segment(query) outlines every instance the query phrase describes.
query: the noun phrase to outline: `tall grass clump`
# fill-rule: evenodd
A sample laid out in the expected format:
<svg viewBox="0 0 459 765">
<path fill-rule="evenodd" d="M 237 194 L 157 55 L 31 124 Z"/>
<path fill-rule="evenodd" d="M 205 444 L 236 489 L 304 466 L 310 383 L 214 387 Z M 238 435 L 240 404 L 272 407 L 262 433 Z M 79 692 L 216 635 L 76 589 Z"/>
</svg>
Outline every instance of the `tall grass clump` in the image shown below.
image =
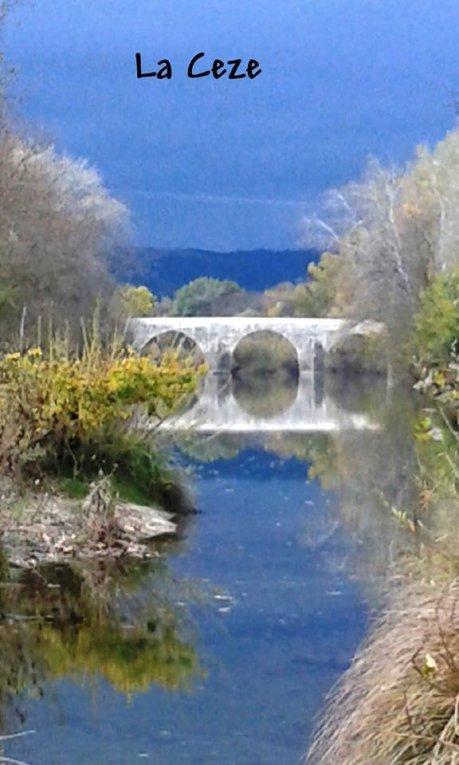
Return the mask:
<svg viewBox="0 0 459 765">
<path fill-rule="evenodd" d="M 382 611 L 350 667 L 329 697 L 325 713 L 309 752 L 309 761 L 323 765 L 339 763 L 343 765 L 452 765 L 459 762 L 459 565 L 457 520 L 459 509 L 458 433 L 447 411 L 440 409 L 437 418 L 432 408 L 418 421 L 415 428 L 418 496 L 414 514 L 403 512 L 391 506 L 392 515 L 416 544 L 399 555 L 387 588 Z"/>
<path fill-rule="evenodd" d="M 394 765 L 399 763 L 449 765 L 459 760 L 459 578 L 441 588 L 430 582 L 402 586 L 374 627 L 367 641 L 331 697 L 327 712 L 310 750 L 308 761 L 325 765 Z"/>
<path fill-rule="evenodd" d="M 44 474 L 61 475 L 88 475 L 100 472 L 111 473 L 120 481 L 127 480 L 140 486 L 146 495 L 154 496 L 161 481 L 166 489 L 173 481 L 172 473 L 167 467 L 164 459 L 153 446 L 151 436 L 144 435 L 132 428 L 132 417 L 140 407 L 158 423 L 189 397 L 196 388 L 199 372 L 170 354 L 154 365 L 149 358 L 136 355 L 116 338 L 110 343 L 102 342 L 96 322 L 90 333 L 83 332 L 82 349 L 72 348 L 68 339 L 51 334 L 47 342 L 29 349 L 6 354 L 0 360 L 0 469 L 25 478 Z"/>
</svg>

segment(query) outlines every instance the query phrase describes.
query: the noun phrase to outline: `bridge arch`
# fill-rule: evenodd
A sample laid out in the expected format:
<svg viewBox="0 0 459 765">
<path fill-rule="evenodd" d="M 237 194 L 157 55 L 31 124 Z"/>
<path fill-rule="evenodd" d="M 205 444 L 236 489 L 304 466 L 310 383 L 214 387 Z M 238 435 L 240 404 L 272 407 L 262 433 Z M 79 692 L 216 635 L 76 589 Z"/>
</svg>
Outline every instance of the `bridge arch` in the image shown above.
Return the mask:
<svg viewBox="0 0 459 765">
<path fill-rule="evenodd" d="M 180 357 L 187 358 L 191 358 L 198 363 L 203 363 L 205 360 L 205 354 L 200 346 L 191 335 L 175 329 L 170 329 L 164 328 L 153 334 L 142 347 L 139 349 L 142 355 L 149 355 L 155 358 L 160 358 L 163 352 L 169 349 L 177 351 Z"/>
<path fill-rule="evenodd" d="M 242 372 L 246 369 L 251 369 L 256 372 L 258 368 L 265 371 L 271 368 L 273 372 L 284 370 L 297 377 L 299 373 L 300 364 L 298 350 L 295 344 L 280 331 L 268 329 L 257 329 L 242 336 L 238 341 L 232 351 L 233 365 L 237 372 Z"/>
</svg>

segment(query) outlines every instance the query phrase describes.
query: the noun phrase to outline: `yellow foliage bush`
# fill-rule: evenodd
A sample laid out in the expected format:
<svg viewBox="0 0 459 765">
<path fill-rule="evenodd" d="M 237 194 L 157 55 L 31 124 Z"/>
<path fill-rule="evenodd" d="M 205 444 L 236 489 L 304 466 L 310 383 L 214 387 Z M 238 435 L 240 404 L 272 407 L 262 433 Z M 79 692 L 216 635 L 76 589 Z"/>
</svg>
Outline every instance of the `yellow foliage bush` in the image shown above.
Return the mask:
<svg viewBox="0 0 459 765">
<path fill-rule="evenodd" d="M 199 372 L 179 362 L 174 355 L 165 356 L 159 364 L 153 364 L 149 358 L 138 356 L 128 349 L 116 348 L 107 350 L 95 342 L 80 355 L 72 354 L 56 345 L 45 353 L 39 348 L 33 348 L 24 353 L 9 353 L 0 360 L 0 458 L 3 463 L 12 466 L 39 453 L 52 450 L 54 455 L 77 451 L 83 446 L 97 440 L 104 431 L 127 420 L 136 405 L 145 405 L 150 416 L 164 418 L 196 389 Z"/>
</svg>

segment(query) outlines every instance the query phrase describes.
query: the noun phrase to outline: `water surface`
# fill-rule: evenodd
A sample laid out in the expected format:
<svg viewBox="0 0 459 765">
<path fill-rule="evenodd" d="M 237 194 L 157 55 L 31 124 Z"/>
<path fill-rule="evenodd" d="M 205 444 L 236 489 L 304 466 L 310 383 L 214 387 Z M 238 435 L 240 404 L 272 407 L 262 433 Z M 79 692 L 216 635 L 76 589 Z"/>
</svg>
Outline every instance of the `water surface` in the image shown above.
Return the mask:
<svg viewBox="0 0 459 765">
<path fill-rule="evenodd" d="M 183 522 L 179 540 L 160 545 L 158 558 L 144 564 L 44 570 L 39 577 L 17 577 L 2 588 L 4 617 L 0 629 L 4 660 L 0 678 L 0 692 L 3 732 L 33 729 L 36 733 L 8 743 L 7 754 L 35 765 L 125 765 L 143 760 L 165 765 L 214 762 L 224 765 L 270 765 L 297 763 L 307 749 L 315 716 L 323 706 L 326 693 L 348 666 L 366 631 L 372 609 L 378 606 L 378 583 L 397 551 L 398 540 L 380 498 L 409 500 L 412 450 L 406 430 L 391 403 L 392 420 L 377 406 L 363 407 L 358 396 L 338 394 L 334 385 L 326 392 L 304 402 L 304 431 L 298 414 L 294 429 L 282 430 L 282 416 L 273 409 L 274 429 L 265 408 L 256 430 L 252 406 L 248 427 L 232 432 L 184 432 L 173 437 L 180 446 L 180 459 L 191 471 L 199 513 Z M 297 397 L 279 396 L 288 423 L 291 405 L 302 411 Z M 325 415 L 335 426 L 320 430 Z M 319 413 L 314 427 L 313 399 Z M 376 394 L 366 390 L 367 398 L 374 403 Z"/>
</svg>

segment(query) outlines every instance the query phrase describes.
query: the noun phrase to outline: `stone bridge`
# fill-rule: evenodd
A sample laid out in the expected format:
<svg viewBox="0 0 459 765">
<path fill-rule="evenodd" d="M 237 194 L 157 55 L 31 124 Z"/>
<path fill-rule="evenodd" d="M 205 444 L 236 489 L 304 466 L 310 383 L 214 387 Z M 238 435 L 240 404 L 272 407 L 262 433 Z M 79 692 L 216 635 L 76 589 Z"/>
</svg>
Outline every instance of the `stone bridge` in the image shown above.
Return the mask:
<svg viewBox="0 0 459 765">
<path fill-rule="evenodd" d="M 365 334 L 369 331 L 381 331 L 383 325 L 377 325 L 373 322 L 363 322 L 357 325 L 352 325 L 343 319 L 279 318 L 231 316 L 227 317 L 168 317 L 136 318 L 130 320 L 130 327 L 134 337 L 134 347 L 140 352 L 153 340 L 167 333 L 181 334 L 191 339 L 201 350 L 211 371 L 219 371 L 224 360 L 229 367 L 236 346 L 244 338 L 255 333 L 268 331 L 277 334 L 290 342 L 296 352 L 300 371 L 314 371 L 318 356 L 323 352 L 329 351 L 335 343 L 348 334 Z"/>
</svg>

